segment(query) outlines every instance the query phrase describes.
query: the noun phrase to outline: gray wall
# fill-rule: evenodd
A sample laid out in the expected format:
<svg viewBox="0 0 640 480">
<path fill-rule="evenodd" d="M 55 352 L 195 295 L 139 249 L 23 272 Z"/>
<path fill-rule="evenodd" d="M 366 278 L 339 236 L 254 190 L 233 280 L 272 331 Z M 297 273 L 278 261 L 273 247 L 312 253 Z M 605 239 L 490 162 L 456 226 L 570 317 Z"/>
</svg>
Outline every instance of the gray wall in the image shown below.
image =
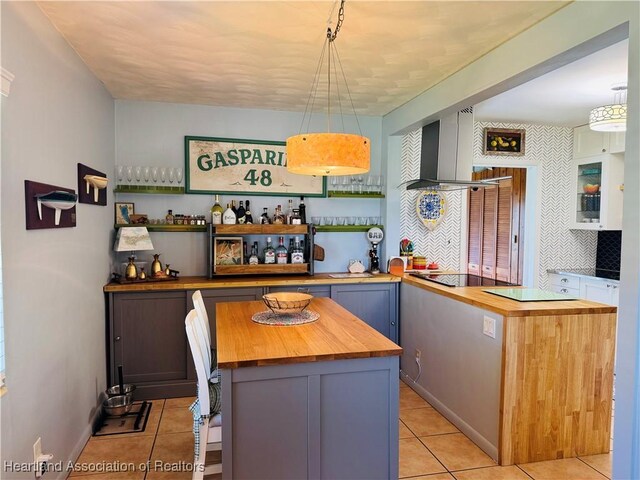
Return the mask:
<svg viewBox="0 0 640 480">
<path fill-rule="evenodd" d="M 292 112 L 117 100 L 116 105 L 116 165 L 184 167 L 184 135 L 281 141 L 299 131 L 303 114 Z M 206 248 L 206 235 L 202 233 L 174 233 L 156 232 L 151 235 L 156 251 L 162 253 L 162 259 L 185 275 L 205 275 L 207 271 Z M 367 251 L 369 247 L 365 233 L 319 233 L 314 240 L 326 249 L 326 260 L 315 264 L 316 272 L 346 271 L 349 259 L 360 259 L 368 265 Z M 212 195 L 132 195 L 118 194 L 117 201 L 134 201 L 136 213 L 146 213 L 151 218 L 164 218 L 168 209 L 187 214 L 207 214 L 213 202 Z M 380 216 L 382 200 L 374 199 L 361 200 L 306 198 L 307 218 L 314 216 Z M 380 145 L 382 117 L 358 117 L 364 135 L 371 139 L 371 174 L 379 174 L 381 162 Z M 277 204 L 286 207 L 289 198 L 234 195 L 224 195 L 222 201 L 250 199 L 253 218 L 260 214 L 263 207 L 268 207 L 271 214 Z M 312 123 L 311 130 L 326 131 L 326 123 Z M 353 120 L 347 119 L 346 126 L 356 128 Z M 126 261 L 125 254 L 118 256 L 117 261 Z M 141 260 L 150 257 L 142 252 Z M 265 246 L 263 238 L 259 246 Z"/>
<path fill-rule="evenodd" d="M 74 460 L 90 434 L 90 421 L 100 393 L 105 387 L 104 301 L 101 289 L 109 277 L 109 241 L 113 213 L 111 207 L 77 205 L 77 228 L 26 231 L 25 226 L 24 179 L 77 189 L 77 161 L 111 174 L 114 155 L 113 100 L 33 2 L 2 2 L 2 66 L 15 75 L 9 97 L 2 99 L 2 234 L 7 392 L 0 400 L 2 461 L 32 462 L 32 447 L 37 437 L 41 435 L 43 448 L 55 455 L 55 460 Z M 15 474 L 4 474 L 3 478 L 22 478 Z M 24 478 L 33 478 L 33 474 L 23 474 Z"/>
</svg>

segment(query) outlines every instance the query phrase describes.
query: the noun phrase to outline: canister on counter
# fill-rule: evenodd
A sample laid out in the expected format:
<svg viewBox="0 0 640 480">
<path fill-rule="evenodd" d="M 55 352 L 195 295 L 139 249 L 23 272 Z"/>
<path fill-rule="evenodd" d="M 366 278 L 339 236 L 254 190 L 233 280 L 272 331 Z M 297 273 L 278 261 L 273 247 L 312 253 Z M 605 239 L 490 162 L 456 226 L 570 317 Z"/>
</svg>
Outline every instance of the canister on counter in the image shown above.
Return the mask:
<svg viewBox="0 0 640 480">
<path fill-rule="evenodd" d="M 427 265 L 426 257 L 422 256 L 414 256 L 413 259 L 413 269 L 417 270 L 421 270 L 426 269 Z"/>
</svg>

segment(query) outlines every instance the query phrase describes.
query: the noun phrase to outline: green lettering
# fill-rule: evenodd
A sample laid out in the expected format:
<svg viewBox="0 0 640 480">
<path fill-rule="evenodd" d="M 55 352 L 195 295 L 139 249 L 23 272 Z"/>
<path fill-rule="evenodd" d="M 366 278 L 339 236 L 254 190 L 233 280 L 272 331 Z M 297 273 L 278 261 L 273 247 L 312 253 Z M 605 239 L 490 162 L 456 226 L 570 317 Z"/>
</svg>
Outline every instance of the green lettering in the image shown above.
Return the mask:
<svg viewBox="0 0 640 480">
<path fill-rule="evenodd" d="M 271 150 L 266 150 L 266 157 L 265 164 L 270 164 L 275 166 L 275 158 L 276 152 Z"/>
<path fill-rule="evenodd" d="M 231 166 L 237 165 L 239 163 L 239 159 L 237 155 L 237 151 L 234 149 L 230 149 L 227 154 L 229 159 L 228 163 Z"/>
<path fill-rule="evenodd" d="M 244 166 L 245 165 L 247 160 L 251 157 L 251 150 L 245 149 L 240 149 L 241 162 Z"/>
<path fill-rule="evenodd" d="M 216 160 L 215 163 L 215 168 L 224 167 L 228 166 L 221 152 L 216 152 L 215 155 Z"/>
<path fill-rule="evenodd" d="M 281 166 L 287 166 L 286 165 L 286 160 L 284 161 L 284 165 L 283 164 L 283 162 L 284 152 L 280 151 L 282 152 L 278 152 L 278 165 Z"/>
<path fill-rule="evenodd" d="M 251 163 L 254 164 L 257 159 L 258 164 L 264 164 L 261 153 L 262 152 L 258 149 L 254 149 L 253 152 L 253 157 Z"/>
<path fill-rule="evenodd" d="M 208 171 L 212 169 L 212 163 L 208 154 L 204 154 L 204 155 L 199 156 L 197 160 L 197 165 L 200 170 L 204 171 Z M 208 159 L 203 165 L 203 159 L 206 159 L 204 158 Z"/>
</svg>

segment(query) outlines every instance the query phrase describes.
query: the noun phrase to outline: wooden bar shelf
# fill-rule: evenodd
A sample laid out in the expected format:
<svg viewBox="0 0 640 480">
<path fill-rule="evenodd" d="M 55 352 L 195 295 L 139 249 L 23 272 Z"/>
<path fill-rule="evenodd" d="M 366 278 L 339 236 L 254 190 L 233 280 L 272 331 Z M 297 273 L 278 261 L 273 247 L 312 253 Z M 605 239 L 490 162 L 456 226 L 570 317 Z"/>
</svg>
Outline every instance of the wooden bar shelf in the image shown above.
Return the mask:
<svg viewBox="0 0 640 480">
<path fill-rule="evenodd" d="M 269 264 L 247 265 L 215 265 L 215 275 L 234 275 L 257 274 L 307 274 L 309 269 L 309 263 L 304 263 L 302 264 Z"/>
<path fill-rule="evenodd" d="M 316 232 L 366 232 L 370 229 L 375 227 L 383 229 L 383 225 L 347 225 L 339 226 L 333 225 L 327 226 L 315 226 Z"/>
<path fill-rule="evenodd" d="M 176 186 L 163 186 L 155 185 L 151 186 L 145 185 L 117 185 L 114 190 L 115 193 L 123 193 L 146 194 L 176 194 L 181 195 L 185 193 L 184 187 Z"/>
<path fill-rule="evenodd" d="M 215 234 L 258 235 L 262 234 L 281 235 L 296 235 L 294 234 L 305 235 L 308 231 L 308 225 L 268 224 L 230 224 L 228 225 L 222 224 L 212 226 Z"/>
</svg>

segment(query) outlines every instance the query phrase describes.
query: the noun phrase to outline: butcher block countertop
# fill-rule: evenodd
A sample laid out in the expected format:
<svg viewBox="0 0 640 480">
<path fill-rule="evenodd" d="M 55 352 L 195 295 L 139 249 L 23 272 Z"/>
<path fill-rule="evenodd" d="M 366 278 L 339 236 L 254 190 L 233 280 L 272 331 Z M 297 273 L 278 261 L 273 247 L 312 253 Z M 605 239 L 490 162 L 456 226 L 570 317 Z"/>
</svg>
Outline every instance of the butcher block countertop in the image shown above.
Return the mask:
<svg viewBox="0 0 640 480">
<path fill-rule="evenodd" d="M 537 301 L 521 302 L 492 294 L 482 291 L 491 288 L 515 288 L 513 287 L 450 287 L 424 280 L 406 274 L 401 281 L 406 284 L 411 285 L 487 310 L 509 317 L 557 315 L 616 313 L 617 307 L 585 300 L 549 301 Z M 514 287 L 518 289 L 527 287 Z"/>
<path fill-rule="evenodd" d="M 331 278 L 332 273 L 322 273 L 311 276 L 300 275 L 262 276 L 224 277 L 209 279 L 203 276 L 185 276 L 174 281 L 122 284 L 111 282 L 103 287 L 104 292 L 132 292 L 189 290 L 246 287 L 255 287 L 297 285 L 350 284 L 382 283 L 397 282 L 401 281 L 400 277 L 387 274 L 380 274 L 367 277 Z"/>
<path fill-rule="evenodd" d="M 236 368 L 269 365 L 277 365 L 345 359 L 397 356 L 403 352 L 401 348 L 329 298 L 314 298 L 307 309 L 320 313 L 320 318 L 315 322 L 293 326 L 278 326 L 258 324 L 251 320 L 252 315 L 265 310 L 265 305 L 262 301 L 217 303 L 216 310 L 217 356 L 219 368 Z"/>
</svg>

